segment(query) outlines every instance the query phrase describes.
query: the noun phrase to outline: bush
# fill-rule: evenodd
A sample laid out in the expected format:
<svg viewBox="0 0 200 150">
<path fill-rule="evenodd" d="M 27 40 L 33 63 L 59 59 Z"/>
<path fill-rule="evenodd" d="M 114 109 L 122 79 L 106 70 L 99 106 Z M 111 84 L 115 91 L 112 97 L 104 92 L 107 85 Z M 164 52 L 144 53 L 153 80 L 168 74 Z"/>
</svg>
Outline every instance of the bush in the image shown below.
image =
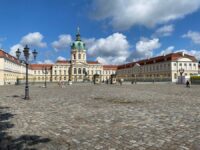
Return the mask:
<svg viewBox="0 0 200 150">
<path fill-rule="evenodd" d="M 200 80 L 200 76 L 191 76 L 191 80 Z"/>
</svg>

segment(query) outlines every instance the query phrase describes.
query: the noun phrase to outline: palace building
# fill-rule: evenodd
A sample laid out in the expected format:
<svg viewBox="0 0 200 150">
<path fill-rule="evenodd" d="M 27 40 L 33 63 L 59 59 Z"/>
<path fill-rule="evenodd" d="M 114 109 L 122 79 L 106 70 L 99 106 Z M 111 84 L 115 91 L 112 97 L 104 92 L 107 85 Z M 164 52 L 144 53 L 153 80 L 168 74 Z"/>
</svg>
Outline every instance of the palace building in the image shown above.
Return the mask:
<svg viewBox="0 0 200 150">
<path fill-rule="evenodd" d="M 178 82 L 178 77 L 182 76 L 183 77 L 188 77 L 188 79 L 191 75 L 198 74 L 198 63 L 197 59 L 193 56 L 186 54 L 183 52 L 176 52 L 178 53 L 173 53 L 166 55 L 155 57 L 134 62 L 122 65 L 119 65 L 117 71 L 117 75 L 119 78 L 123 78 L 126 80 L 148 81 L 163 81 Z"/>
<path fill-rule="evenodd" d="M 48 82 L 61 82 L 59 81 L 67 82 L 70 80 L 73 82 L 82 82 L 86 80 L 88 81 L 92 81 L 93 80 L 93 76 L 96 74 L 100 75 L 101 81 L 104 81 L 110 78 L 111 75 L 116 73 L 117 67 L 118 66 L 112 65 L 103 65 L 101 64 L 97 61 L 87 61 L 86 48 L 85 43 L 81 40 L 81 36 L 79 30 L 76 35 L 76 39 L 71 45 L 71 59 L 69 60 L 63 61 L 59 60 L 57 61 L 53 64 L 31 64 L 30 63 L 28 73 L 29 71 L 29 82 L 44 82 L 46 78 L 47 83 Z M 21 83 L 25 82 L 25 64 L 22 63 L 14 57 L 2 50 L 0 50 L 0 85 L 12 84 L 16 84 L 19 80 Z"/>
<path fill-rule="evenodd" d="M 81 40 L 81 36 L 79 30 L 78 30 L 75 41 L 71 45 L 71 56 L 70 60 L 62 61 L 58 60 L 53 64 L 33 64 L 29 65 L 29 82 L 44 82 L 45 80 L 48 82 L 59 82 L 61 81 L 66 82 L 70 81 L 74 82 L 93 81 L 95 75 L 99 75 L 101 81 L 105 81 L 111 78 L 113 74 L 119 79 L 123 79 L 126 81 L 160 81 L 177 82 L 180 76 L 189 77 L 194 74 L 198 74 L 199 68 L 197 59 L 193 56 L 183 53 L 184 52 L 172 53 L 167 55 L 159 56 L 151 58 L 125 64 L 116 66 L 117 65 L 104 65 L 96 61 L 88 61 L 87 58 L 86 47 L 85 43 Z M 25 64 L 21 63 L 18 59 L 14 57 L 2 50 L 0 50 L 0 85 L 14 84 L 25 81 Z"/>
</svg>

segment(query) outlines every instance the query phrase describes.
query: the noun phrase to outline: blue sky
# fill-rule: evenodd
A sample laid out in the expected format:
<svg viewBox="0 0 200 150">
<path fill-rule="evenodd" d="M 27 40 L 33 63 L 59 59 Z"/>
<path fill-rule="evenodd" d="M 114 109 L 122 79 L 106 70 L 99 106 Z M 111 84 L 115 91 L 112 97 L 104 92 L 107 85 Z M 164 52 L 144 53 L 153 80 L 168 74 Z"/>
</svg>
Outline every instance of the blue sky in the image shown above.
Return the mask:
<svg viewBox="0 0 200 150">
<path fill-rule="evenodd" d="M 92 0 L 0 0 L 0 20 L 1 24 L 0 33 L 0 48 L 13 55 L 18 47 L 22 49 L 26 43 L 33 49 L 37 49 L 39 53 L 37 60 L 38 63 L 49 63 L 54 62 L 58 59 L 62 60 L 66 59 L 70 59 L 70 45 L 73 41 L 75 37 L 77 27 L 80 26 L 81 35 L 87 46 L 88 60 L 97 60 L 105 64 L 119 64 L 123 63 L 178 51 L 184 51 L 195 56 L 200 60 L 200 20 L 200 0 L 170 0 L 166 1 L 156 0 L 151 0 L 147 1 L 143 0 Z"/>
</svg>

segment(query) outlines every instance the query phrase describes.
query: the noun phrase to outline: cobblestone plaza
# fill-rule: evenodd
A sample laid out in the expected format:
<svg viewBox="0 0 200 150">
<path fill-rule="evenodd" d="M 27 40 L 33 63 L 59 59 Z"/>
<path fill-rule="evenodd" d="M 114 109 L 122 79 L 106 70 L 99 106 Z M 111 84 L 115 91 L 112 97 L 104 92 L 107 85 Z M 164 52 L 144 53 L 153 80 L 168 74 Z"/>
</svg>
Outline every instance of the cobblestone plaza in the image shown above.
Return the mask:
<svg viewBox="0 0 200 150">
<path fill-rule="evenodd" d="M 4 150 L 9 149 L 27 149 L 72 150 L 149 150 L 200 150 L 200 85 L 194 85 L 190 88 L 186 88 L 184 85 L 168 84 L 139 84 L 107 85 L 103 84 L 99 85 L 94 85 L 87 83 L 75 84 L 61 88 L 54 84 L 48 85 L 48 88 L 40 88 L 39 85 L 30 85 L 30 94 L 31 100 L 23 100 L 24 90 L 24 86 L 4 86 L 0 87 L 0 149 Z"/>
</svg>

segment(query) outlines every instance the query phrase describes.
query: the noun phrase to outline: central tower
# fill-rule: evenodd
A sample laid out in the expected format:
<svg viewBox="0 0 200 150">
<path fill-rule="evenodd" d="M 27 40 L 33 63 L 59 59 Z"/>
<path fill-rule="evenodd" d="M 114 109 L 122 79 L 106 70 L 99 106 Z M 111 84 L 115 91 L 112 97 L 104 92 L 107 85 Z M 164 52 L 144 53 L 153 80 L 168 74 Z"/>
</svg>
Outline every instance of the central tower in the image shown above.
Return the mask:
<svg viewBox="0 0 200 150">
<path fill-rule="evenodd" d="M 72 43 L 71 48 L 71 59 L 73 63 L 86 63 L 86 51 L 85 44 L 81 39 L 80 30 L 81 29 L 77 28 L 76 40 Z"/>
<path fill-rule="evenodd" d="M 81 39 L 80 30 L 81 29 L 77 28 L 76 40 L 72 43 L 71 48 L 71 63 L 70 70 L 71 74 L 70 79 L 72 81 L 78 82 L 82 82 L 86 76 L 87 75 L 88 65 L 86 59 L 86 51 L 85 44 Z"/>
</svg>

